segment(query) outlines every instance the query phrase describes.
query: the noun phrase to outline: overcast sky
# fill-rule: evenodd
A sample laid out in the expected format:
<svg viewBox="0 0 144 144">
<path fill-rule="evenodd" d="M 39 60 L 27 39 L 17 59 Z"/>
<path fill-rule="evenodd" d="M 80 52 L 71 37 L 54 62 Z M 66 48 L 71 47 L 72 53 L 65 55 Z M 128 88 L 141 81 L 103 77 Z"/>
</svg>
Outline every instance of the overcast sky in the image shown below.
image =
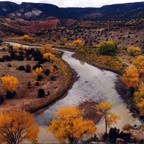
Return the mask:
<svg viewBox="0 0 144 144">
<path fill-rule="evenodd" d="M 118 3 L 122 3 L 137 2 L 144 1 L 144 0 L 8 0 L 10 1 L 17 2 L 15 3 L 28 2 L 34 2 L 45 3 L 49 3 L 54 4 L 60 7 L 100 7 L 104 5 L 114 4 Z M 0 0 L 0 1 L 4 1 L 2 0 Z"/>
</svg>

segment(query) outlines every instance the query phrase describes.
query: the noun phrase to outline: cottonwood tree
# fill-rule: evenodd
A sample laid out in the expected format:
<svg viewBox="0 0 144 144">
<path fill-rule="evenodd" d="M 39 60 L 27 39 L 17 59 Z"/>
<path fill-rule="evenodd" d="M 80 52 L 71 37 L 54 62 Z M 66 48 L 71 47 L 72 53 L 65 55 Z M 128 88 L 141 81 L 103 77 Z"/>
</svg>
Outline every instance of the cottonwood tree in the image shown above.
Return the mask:
<svg viewBox="0 0 144 144">
<path fill-rule="evenodd" d="M 139 80 L 139 75 L 138 71 L 136 67 L 132 65 L 131 65 L 127 68 L 126 68 L 121 78 L 122 82 L 128 87 L 126 88 L 136 88 L 138 86 Z"/>
<path fill-rule="evenodd" d="M 2 83 L 2 84 L 7 91 L 7 96 L 8 98 L 12 98 L 16 93 L 15 92 L 16 87 L 17 87 L 19 82 L 17 78 L 13 76 L 4 76 L 0 78 L 0 79 Z"/>
<path fill-rule="evenodd" d="M 66 107 L 59 109 L 56 113 L 56 119 L 52 120 L 52 121 L 49 127 L 48 128 L 55 136 L 57 139 L 64 143 L 64 142 L 68 142 L 67 141 L 72 144 L 76 144 L 80 142 L 82 140 L 84 135 L 92 135 L 96 132 L 96 128 L 94 123 L 90 120 L 85 120 L 83 117 L 83 113 L 79 108 L 75 107 Z"/>
<path fill-rule="evenodd" d="M 104 116 L 105 124 L 105 130 L 107 135 L 108 131 L 108 127 L 109 127 L 113 124 L 117 122 L 118 118 L 119 118 L 118 115 L 117 115 L 114 113 L 110 112 L 111 108 L 112 108 L 112 104 L 108 102 L 102 102 L 98 104 L 97 103 L 96 108 L 97 114 L 102 115 Z"/>
<path fill-rule="evenodd" d="M 17 111 L 1 112 L 0 115 L 0 143 L 15 144 L 19 144 L 23 142 L 25 140 L 33 141 L 37 138 L 39 130 L 38 126 L 35 122 L 34 118 L 30 113 L 23 111 L 19 110 Z"/>
<path fill-rule="evenodd" d="M 137 68 L 140 75 L 140 76 L 144 76 L 144 56 L 142 55 L 139 56 L 133 59 L 132 64 Z"/>
</svg>

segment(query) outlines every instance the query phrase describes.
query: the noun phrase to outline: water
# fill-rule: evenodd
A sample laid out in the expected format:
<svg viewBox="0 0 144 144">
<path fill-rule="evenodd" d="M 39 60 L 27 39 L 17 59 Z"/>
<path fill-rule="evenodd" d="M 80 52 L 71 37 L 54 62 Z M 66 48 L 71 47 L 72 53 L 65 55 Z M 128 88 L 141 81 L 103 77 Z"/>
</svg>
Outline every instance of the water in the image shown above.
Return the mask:
<svg viewBox="0 0 144 144">
<path fill-rule="evenodd" d="M 126 105 L 118 93 L 115 88 L 115 83 L 117 80 L 117 74 L 114 73 L 109 71 L 101 70 L 100 69 L 88 64 L 89 63 L 83 63 L 73 57 L 72 58 L 73 52 L 62 50 L 64 53 L 62 58 L 75 70 L 79 78 L 73 85 L 66 96 L 63 98 L 59 100 L 52 105 L 47 108 L 46 110 L 37 116 L 36 115 L 36 120 L 39 125 L 40 125 L 41 129 L 41 135 L 39 136 L 39 140 L 41 143 L 49 140 L 50 139 L 55 142 L 55 138 L 52 138 L 52 134 L 45 132 L 45 129 L 50 121 L 54 118 L 54 113 L 60 108 L 66 106 L 77 106 L 81 103 L 87 101 L 93 101 L 97 102 L 100 101 L 104 101 L 111 102 L 113 106 L 112 111 L 113 112 L 114 112 L 120 116 L 120 118 L 116 126 L 121 129 L 125 124 L 130 124 L 134 125 L 135 124 L 139 125 L 140 121 L 136 118 L 135 119 L 127 108 Z M 97 124 L 98 132 L 104 132 L 104 123 L 103 119 Z"/>
<path fill-rule="evenodd" d="M 118 93 L 115 88 L 115 83 L 117 79 L 117 74 L 114 73 L 109 71 L 101 70 L 100 69 L 90 65 L 87 63 L 83 63 L 76 59 L 72 57 L 73 53 L 65 50 L 63 50 L 64 53 L 63 58 L 76 72 L 78 75 L 79 79 L 75 82 L 73 86 L 65 97 L 55 103 L 42 113 L 36 117 L 36 119 L 39 124 L 40 125 L 44 127 L 46 125 L 54 118 L 54 113 L 60 108 L 66 106 L 76 106 L 83 102 L 88 101 L 94 101 L 96 102 L 104 100 L 103 101 L 111 102 L 113 106 L 112 111 L 113 112 L 114 112 L 120 116 L 120 118 L 116 126 L 121 129 L 126 124 L 135 124 L 139 125 L 140 123 L 138 119 L 134 118 L 130 112 L 127 108 L 126 105 Z M 103 119 L 97 124 L 98 130 L 98 132 L 104 132 L 104 124 Z"/>
</svg>

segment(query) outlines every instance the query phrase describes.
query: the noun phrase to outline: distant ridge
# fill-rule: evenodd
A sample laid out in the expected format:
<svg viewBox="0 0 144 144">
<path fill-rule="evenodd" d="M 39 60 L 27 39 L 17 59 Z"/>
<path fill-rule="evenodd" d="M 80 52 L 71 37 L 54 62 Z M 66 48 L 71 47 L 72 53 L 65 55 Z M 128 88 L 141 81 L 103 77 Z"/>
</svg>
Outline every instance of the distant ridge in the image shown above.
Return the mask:
<svg viewBox="0 0 144 144">
<path fill-rule="evenodd" d="M 4 2 L 0 2 L 0 17 L 4 17 L 21 18 L 29 20 L 35 20 L 46 19 L 49 17 L 65 18 L 82 19 L 102 20 L 123 20 L 140 18 L 144 18 L 144 2 L 131 3 L 121 4 L 107 5 L 100 8 L 61 8 L 57 6 L 52 4 L 38 3 L 30 3 L 24 2 L 20 4 L 12 3 L 14 2 L 2 1 Z"/>
</svg>

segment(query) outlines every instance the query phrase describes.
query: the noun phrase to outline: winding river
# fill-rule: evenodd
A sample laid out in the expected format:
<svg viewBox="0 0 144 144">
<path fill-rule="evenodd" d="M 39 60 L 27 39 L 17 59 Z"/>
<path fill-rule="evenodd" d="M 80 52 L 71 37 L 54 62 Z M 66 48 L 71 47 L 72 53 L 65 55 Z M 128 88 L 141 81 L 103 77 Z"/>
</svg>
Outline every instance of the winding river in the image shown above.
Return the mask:
<svg viewBox="0 0 144 144">
<path fill-rule="evenodd" d="M 115 83 L 117 80 L 117 74 L 114 73 L 109 71 L 99 69 L 87 63 L 84 63 L 71 56 L 75 53 L 65 50 L 60 50 L 64 52 L 63 56 L 62 58 L 70 65 L 72 69 L 74 69 L 78 76 L 78 80 L 74 83 L 72 87 L 67 94 L 67 95 L 48 107 L 45 111 L 40 114 L 36 116 L 36 120 L 38 124 L 39 124 L 41 128 L 41 132 L 39 138 L 39 142 L 42 143 L 47 142 L 52 143 L 56 143 L 56 141 L 51 134 L 52 133 L 46 132 L 46 130 L 45 129 L 50 121 L 54 118 L 54 113 L 60 108 L 66 106 L 77 106 L 81 103 L 85 102 L 86 101 L 96 101 L 94 102 L 102 101 L 106 101 L 111 102 L 113 106 L 112 111 L 113 112 L 117 113 L 120 117 L 120 118 L 117 124 L 117 127 L 121 129 L 125 124 L 135 124 L 139 125 L 140 121 L 136 118 L 133 117 L 129 110 L 128 110 L 126 105 L 118 93 L 115 88 Z M 97 124 L 98 132 L 103 132 L 104 130 L 104 126 L 103 119 L 101 119 L 101 121 Z M 8 43 L 14 45 L 18 45 L 15 43 Z"/>
</svg>

